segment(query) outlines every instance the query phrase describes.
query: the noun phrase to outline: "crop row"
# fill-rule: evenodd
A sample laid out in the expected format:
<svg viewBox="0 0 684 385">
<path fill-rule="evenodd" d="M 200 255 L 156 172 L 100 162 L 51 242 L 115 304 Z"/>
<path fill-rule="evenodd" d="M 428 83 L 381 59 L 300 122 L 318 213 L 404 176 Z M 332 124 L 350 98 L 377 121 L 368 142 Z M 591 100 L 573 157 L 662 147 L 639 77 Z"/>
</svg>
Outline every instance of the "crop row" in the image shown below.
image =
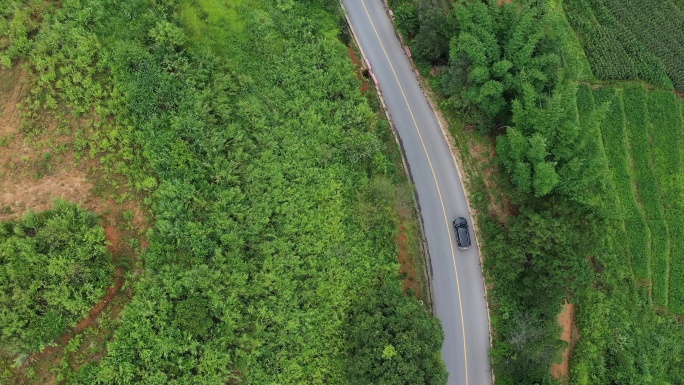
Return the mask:
<svg viewBox="0 0 684 385">
<path fill-rule="evenodd" d="M 654 172 L 662 193 L 665 216 L 670 230 L 672 243 L 671 250 L 670 300 L 675 311 L 680 313 L 684 308 L 684 270 L 682 266 L 684 262 L 684 249 L 682 229 L 684 225 L 684 191 L 682 187 L 684 180 L 684 175 L 682 171 L 682 144 L 681 136 L 683 123 L 680 111 L 680 103 L 672 93 L 657 91 L 649 92 L 648 104 L 650 123 L 649 132 L 652 139 Z"/>
<path fill-rule="evenodd" d="M 619 23 L 627 27 L 648 50 L 662 61 L 669 76 L 678 90 L 684 90 L 684 51 L 680 48 L 684 42 L 684 14 L 672 1 L 664 0 L 657 1 L 649 0 L 632 0 L 628 1 L 610 0 L 599 0 L 606 7 Z"/>
<path fill-rule="evenodd" d="M 650 237 L 648 227 L 634 195 L 632 180 L 629 169 L 629 162 L 625 131 L 625 122 L 623 109 L 620 98 L 618 98 L 614 89 L 605 88 L 593 91 L 593 95 L 597 109 L 606 109 L 601 125 L 601 132 L 608 164 L 613 177 L 617 194 L 622 208 L 621 213 L 627 236 L 625 241 L 629 248 L 632 259 L 633 269 L 638 279 L 646 279 L 650 278 L 649 259 L 649 241 Z"/>
<path fill-rule="evenodd" d="M 680 151 L 681 140 L 679 136 L 682 122 L 678 102 L 674 94 L 661 91 L 653 91 L 649 93 L 648 104 L 650 121 L 649 132 L 652 138 L 654 151 L 653 162 L 657 177 L 664 195 L 666 211 L 682 208 L 682 203 L 677 200 L 681 197 L 682 187 L 677 177 L 681 177 L 681 166 L 682 162 Z"/>
<path fill-rule="evenodd" d="M 684 211 L 681 207 L 670 212 L 668 219 L 672 241 L 671 249 L 670 298 L 670 309 L 677 314 L 684 314 Z M 679 106 L 681 119 L 683 123 L 678 126 L 679 138 L 684 137 L 684 103 L 679 102 Z M 679 143 L 680 154 L 680 158 L 684 159 L 684 144 Z M 681 196 L 678 202 L 681 204 L 683 198 Z M 684 10 L 684 1 L 680 1 Z"/>
<path fill-rule="evenodd" d="M 635 193 L 638 197 L 651 235 L 651 248 L 652 296 L 655 303 L 667 307 L 668 288 L 670 241 L 668 227 L 666 223 L 659 189 L 652 165 L 650 144 L 649 140 L 647 108 L 647 93 L 643 86 L 631 86 L 623 89 L 623 101 L 631 160 L 632 170 L 635 186 Z"/>
<path fill-rule="evenodd" d="M 622 25 L 608 27 L 600 25 L 591 31 L 586 40 L 586 51 L 594 73 L 599 79 L 616 80 L 641 79 L 656 85 L 671 88 L 672 84 L 661 61 L 647 50 L 630 31 L 626 30 Z"/>
<path fill-rule="evenodd" d="M 670 267 L 670 276 L 669 309 L 673 312 L 679 314 L 684 314 L 684 215 L 680 214 L 668 217 L 668 223 L 670 226 L 671 246 Z"/>
<path fill-rule="evenodd" d="M 593 71 L 598 78 L 610 80 L 640 79 L 659 86 L 684 90 L 684 52 L 680 48 L 684 42 L 684 12 L 671 1 L 633 0 L 629 2 L 614 0 L 569 0 L 563 3 L 569 22 L 582 38 L 585 50 Z"/>
</svg>

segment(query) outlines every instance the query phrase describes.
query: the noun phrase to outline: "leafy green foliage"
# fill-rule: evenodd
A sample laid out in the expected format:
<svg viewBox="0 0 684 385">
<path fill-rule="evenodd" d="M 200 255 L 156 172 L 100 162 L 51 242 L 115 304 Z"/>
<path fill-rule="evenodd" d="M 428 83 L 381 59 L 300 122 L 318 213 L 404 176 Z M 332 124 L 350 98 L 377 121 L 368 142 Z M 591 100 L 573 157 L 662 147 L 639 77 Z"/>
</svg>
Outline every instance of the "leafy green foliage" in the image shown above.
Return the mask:
<svg viewBox="0 0 684 385">
<path fill-rule="evenodd" d="M 654 160 L 652 156 L 648 126 L 647 91 L 642 87 L 626 87 L 622 94 L 629 147 L 631 159 L 631 169 L 633 176 L 634 190 L 643 209 L 644 215 L 650 234 L 650 249 L 653 292 L 653 301 L 659 305 L 666 306 L 668 302 L 670 240 L 668 227 L 663 213 L 663 203 L 653 167 Z"/>
<path fill-rule="evenodd" d="M 428 316 L 416 301 L 403 295 L 399 286 L 394 282 L 373 290 L 369 295 L 360 297 L 352 311 L 349 323 L 350 353 L 347 369 L 347 383 L 363 385 L 378 384 L 387 385 L 408 384 L 446 384 L 447 376 L 439 352 L 443 338 L 443 334 L 438 320 Z"/>
<path fill-rule="evenodd" d="M 510 314 L 509 327 L 505 328 L 505 333 L 492 350 L 493 360 L 497 363 L 498 373 L 501 379 L 497 379 L 497 383 L 507 384 L 531 383 L 529 384 L 539 383 L 550 384 L 552 381 L 548 369 L 553 363 L 558 361 L 561 348 L 565 345 L 562 341 L 551 337 L 560 334 L 560 329 L 557 323 L 552 319 L 545 319 L 522 309 Z"/>
<path fill-rule="evenodd" d="M 449 48 L 448 44 L 449 22 L 447 17 L 450 8 L 445 0 L 417 0 L 417 10 L 416 10 L 418 25 L 417 31 L 411 45 L 412 49 L 422 58 L 429 61 L 434 62 L 447 59 Z"/>
<path fill-rule="evenodd" d="M 595 127 L 590 124 L 583 130 L 576 113 L 576 90 L 572 87 L 558 88 L 548 102 L 548 107 L 541 109 L 535 106 L 533 102 L 526 100 L 522 102 L 516 100 L 513 104 L 513 121 L 515 125 L 497 138 L 497 153 L 506 171 L 510 174 L 515 185 L 521 192 L 533 194 L 539 198 L 555 192 L 582 203 L 595 205 L 595 197 L 604 189 L 601 173 L 603 164 L 596 151 L 591 151 L 596 132 Z"/>
<path fill-rule="evenodd" d="M 602 147 L 609 161 L 606 172 L 610 177 L 602 211 L 608 219 L 601 242 L 595 244 L 593 266 L 597 274 L 594 285 L 579 293 L 578 303 L 585 303 L 585 309 L 577 313 L 578 326 L 584 331 L 574 352 L 572 368 L 573 383 L 584 384 L 665 382 L 677 383 L 683 380 L 682 364 L 679 352 L 684 334 L 684 327 L 671 316 L 654 312 L 650 301 L 678 312 L 675 300 L 680 281 L 674 279 L 676 268 L 672 261 L 676 259 L 680 227 L 667 213 L 677 213 L 666 200 L 666 190 L 676 185 L 670 182 L 679 178 L 677 169 L 669 168 L 670 162 L 677 162 L 680 145 L 677 133 L 682 125 L 678 111 L 680 107 L 671 93 L 645 90 L 643 86 L 591 90 L 589 86 L 581 86 L 578 93 L 579 116 L 590 117 L 599 109 Z M 668 193 L 678 194 L 679 186 Z"/>
<path fill-rule="evenodd" d="M 351 338 L 346 324 L 361 295 L 377 296 L 377 281 L 398 286 L 396 259 L 396 189 L 387 173 L 393 172 L 378 136 L 382 129 L 360 90 L 345 46 L 338 41 L 340 16 L 330 12 L 337 3 L 326 1 L 282 1 L 275 5 L 256 0 L 217 1 L 134 0 L 125 2 L 63 0 L 63 5 L 40 29 L 26 58 L 45 81 L 44 93 L 67 108 L 96 115 L 104 125 L 93 125 L 88 137 L 107 141 L 109 146 L 93 145 L 92 151 L 105 151 L 107 169 L 126 173 L 132 186 L 149 192 L 148 204 L 155 220 L 143 258 L 146 268 L 105 357 L 95 365 L 85 365 L 73 377 L 76 384 L 154 383 L 333 384 L 346 382 Z M 385 356 L 405 357 L 428 378 L 445 378 L 444 368 L 438 364 L 441 339 L 438 323 L 413 298 L 391 299 L 422 322 L 401 324 L 401 330 L 417 335 L 430 344 L 396 342 Z M 66 86 L 75 97 L 58 97 L 57 83 Z M 386 369 L 387 378 L 401 376 L 402 365 Z M 54 53 L 49 50 L 59 33 L 66 35 Z M 83 80 L 68 84 L 61 73 Z M 38 109 L 49 104 L 37 95 Z"/>
<path fill-rule="evenodd" d="M 101 299 L 112 277 L 113 269 L 111 258 L 104 243 L 104 231 L 95 215 L 85 211 L 73 204 L 57 200 L 52 210 L 39 213 L 31 212 L 19 221 L 0 223 L 0 342 L 7 352 L 26 353 L 41 350 L 87 314 L 93 303 Z"/>
<path fill-rule="evenodd" d="M 195 337 L 199 337 L 206 336 L 213 325 L 210 315 L 209 303 L 207 299 L 195 295 L 189 297 L 176 303 L 175 314 L 176 325 L 178 325 L 179 329 L 187 332 Z"/>
<path fill-rule="evenodd" d="M 595 75 L 600 79 L 613 80 L 642 79 L 653 84 L 682 91 L 684 87 L 684 55 L 681 49 L 684 39 L 684 11 L 676 6 L 676 1 L 666 0 L 660 1 L 636 0 L 625 2 L 614 0 L 572 0 L 563 2 L 569 20 L 574 29 L 581 35 L 585 49 Z"/>
<path fill-rule="evenodd" d="M 569 294 L 581 291 L 592 279 L 586 257 L 586 250 L 597 241 L 599 224 L 596 216 L 584 207 L 576 203 L 570 205 L 557 197 L 539 206 L 530 204 L 521 207 L 518 215 L 509 218 L 505 226 L 487 220 L 483 229 L 486 241 L 482 246 L 488 258 L 484 260 L 484 266 L 490 277 L 497 285 L 489 291 L 498 300 L 493 312 L 492 325 L 500 334 L 494 341 L 492 356 L 498 382 L 505 384 L 532 383 L 550 383 L 549 367 L 558 360 L 563 343 L 558 339 L 559 331 L 556 316 L 561 304 Z"/>
<path fill-rule="evenodd" d="M 544 31 L 548 28 L 548 21 L 541 7 L 524 6 L 522 10 L 517 10 L 511 5 L 497 6 L 494 1 L 487 4 L 476 2 L 456 5 L 454 13 L 458 29 L 450 44 L 450 61 L 442 82 L 444 94 L 448 96 L 450 106 L 463 112 L 467 121 L 488 129 L 494 124 L 509 124 L 512 100 L 523 97 L 536 104 L 555 86 L 560 58 L 557 53 L 558 41 Z"/>
<path fill-rule="evenodd" d="M 548 32 L 554 21 L 542 7 L 526 3 L 519 9 L 512 5 L 498 5 L 493 2 L 488 5 L 483 3 L 470 3 L 458 4 L 455 9 L 458 31 L 452 40 L 449 65 L 442 81 L 443 91 L 448 96 L 447 105 L 464 113 L 466 120 L 489 129 L 494 125 L 507 132 L 497 137 L 497 152 L 505 169 L 520 192 L 538 197 L 559 193 L 579 202 L 590 204 L 603 188 L 600 175 L 601 165 L 596 152 L 590 152 L 592 138 L 584 135 L 576 113 L 575 87 L 561 80 L 560 38 Z"/>
<path fill-rule="evenodd" d="M 418 30 L 419 26 L 419 22 L 417 12 L 414 5 L 410 3 L 400 3 L 398 6 L 394 7 L 394 11 L 395 22 L 398 29 L 404 34 L 408 36 L 415 36 Z"/>
<path fill-rule="evenodd" d="M 15 60 L 21 55 L 28 53 L 32 47 L 32 40 L 30 36 L 36 33 L 40 25 L 40 19 L 52 6 L 48 3 L 43 3 L 35 4 L 31 7 L 27 7 L 28 0 L 5 0 L 0 5 L 0 36 L 4 36 L 0 41 L 0 66 L 10 67 Z"/>
<path fill-rule="evenodd" d="M 489 263 L 499 283 L 506 285 L 506 297 L 512 300 L 511 303 L 523 303 L 531 305 L 551 318 L 558 311 L 557 306 L 567 296 L 567 292 L 582 287 L 588 280 L 586 259 L 582 251 L 597 240 L 595 236 L 584 227 L 585 222 L 577 218 L 575 223 L 568 221 L 559 222 L 555 218 L 571 215 L 573 211 L 583 209 L 580 207 L 569 207 L 551 201 L 540 208 L 522 206 L 520 213 L 502 228 L 488 227 L 487 232 L 494 238 L 486 250 L 493 257 Z M 585 220 L 592 218 L 590 212 L 581 212 Z"/>
</svg>

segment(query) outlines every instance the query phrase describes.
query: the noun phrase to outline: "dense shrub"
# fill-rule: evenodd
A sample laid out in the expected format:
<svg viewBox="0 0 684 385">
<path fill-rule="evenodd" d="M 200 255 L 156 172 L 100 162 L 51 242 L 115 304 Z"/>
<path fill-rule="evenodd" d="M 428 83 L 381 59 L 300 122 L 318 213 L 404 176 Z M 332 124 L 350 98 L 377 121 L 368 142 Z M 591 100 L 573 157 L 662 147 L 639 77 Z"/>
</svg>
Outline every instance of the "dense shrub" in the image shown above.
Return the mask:
<svg viewBox="0 0 684 385">
<path fill-rule="evenodd" d="M 41 108 L 48 95 L 76 113 L 94 114 L 100 124 L 84 134 L 84 149 L 105 152 L 107 170 L 124 172 L 133 187 L 150 192 L 147 202 L 156 222 L 149 233 L 150 246 L 142 256 L 146 268 L 105 357 L 95 365 L 85 365 L 72 378 L 75 383 L 146 383 L 253 384 L 276 383 L 338 384 L 346 382 L 352 340 L 360 338 L 346 327 L 361 295 L 378 296 L 378 281 L 399 286 L 396 262 L 396 206 L 391 166 L 378 135 L 383 129 L 362 93 L 346 48 L 337 38 L 342 19 L 336 1 L 280 2 L 246 1 L 102 0 L 88 1 L 64 0 L 61 7 L 40 29 L 26 58 L 45 82 L 43 95 L 35 95 Z M 401 325 L 401 329 L 425 339 L 426 345 L 394 344 L 429 379 L 446 377 L 438 358 L 442 337 L 438 324 L 414 297 L 397 296 L 391 300 L 399 309 L 410 309 L 418 321 Z M 373 332 L 390 334 L 396 319 L 372 325 Z M 62 98 L 58 83 L 77 96 L 95 91 L 95 98 Z M 401 375 L 401 367 L 392 367 L 384 373 L 391 379 Z M 358 365 L 372 375 L 373 360 Z M 68 83 L 62 73 L 84 81 Z M 54 44 L 60 35 L 64 45 Z"/>
<path fill-rule="evenodd" d="M 30 212 L 20 220 L 0 223 L 0 343 L 7 352 L 26 353 L 41 350 L 87 314 L 93 304 L 101 299 L 110 283 L 113 271 L 111 257 L 105 245 L 104 231 L 95 215 L 67 202 L 56 201 L 52 210 L 39 213 Z"/>
</svg>

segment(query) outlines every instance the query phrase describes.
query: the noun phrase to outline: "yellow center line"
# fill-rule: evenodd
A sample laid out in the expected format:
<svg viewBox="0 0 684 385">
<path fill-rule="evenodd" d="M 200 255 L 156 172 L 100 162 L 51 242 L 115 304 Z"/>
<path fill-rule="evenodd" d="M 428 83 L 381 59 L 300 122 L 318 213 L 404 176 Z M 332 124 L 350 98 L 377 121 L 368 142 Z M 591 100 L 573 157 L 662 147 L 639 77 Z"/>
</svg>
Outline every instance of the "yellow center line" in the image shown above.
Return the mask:
<svg viewBox="0 0 684 385">
<path fill-rule="evenodd" d="M 465 365 L 465 369 L 466 385 L 468 384 L 468 369 L 465 327 L 464 325 L 463 310 L 458 273 L 455 256 L 450 226 L 441 192 L 433 166 L 420 131 L 419 127 L 398 77 L 379 35 L 365 4 L 365 0 L 361 0 L 362 4 L 381 47 L 399 87 L 408 109 L 427 158 L 428 162 L 437 190 L 444 217 L 445 223 L 447 229 L 450 246 L 451 254 L 456 280 L 462 328 Z"/>
</svg>

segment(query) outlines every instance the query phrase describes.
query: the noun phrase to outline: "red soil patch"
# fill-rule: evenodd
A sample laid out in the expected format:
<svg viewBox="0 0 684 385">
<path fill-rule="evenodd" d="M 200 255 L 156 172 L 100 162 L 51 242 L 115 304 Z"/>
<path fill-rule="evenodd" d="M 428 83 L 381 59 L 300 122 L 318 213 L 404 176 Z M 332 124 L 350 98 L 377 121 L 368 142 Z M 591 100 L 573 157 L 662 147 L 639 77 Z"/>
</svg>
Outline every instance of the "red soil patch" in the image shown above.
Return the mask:
<svg viewBox="0 0 684 385">
<path fill-rule="evenodd" d="M 398 260 L 400 265 L 399 272 L 400 276 L 403 276 L 402 285 L 403 292 L 406 294 L 410 291 L 419 299 L 421 294 L 420 289 L 421 289 L 416 279 L 416 274 L 414 264 L 407 251 L 408 244 L 409 240 L 406 231 L 404 223 L 409 220 L 407 213 L 403 209 L 399 209 L 399 223 L 397 239 L 398 253 Z"/>
<path fill-rule="evenodd" d="M 368 91 L 369 87 L 368 83 L 364 79 L 363 73 L 368 70 L 365 65 L 357 56 L 355 51 L 353 47 L 349 45 L 348 49 L 348 53 L 354 65 L 357 69 L 356 74 L 357 78 L 359 79 L 361 84 L 360 87 L 361 92 L 364 93 Z"/>
<path fill-rule="evenodd" d="M 62 335 L 59 340 L 61 345 L 57 346 L 52 346 L 47 348 L 40 352 L 33 354 L 29 360 L 31 362 L 39 360 L 49 356 L 55 356 L 55 362 L 60 356 L 56 354 L 61 351 L 62 347 L 66 345 L 73 337 L 87 328 L 93 325 L 100 313 L 106 308 L 109 303 L 119 291 L 123 285 L 124 281 L 123 276 L 123 269 L 119 267 L 115 268 L 114 283 L 108 290 L 102 300 L 94 305 L 89 312 L 88 316 L 79 322 L 74 329 Z"/>
<path fill-rule="evenodd" d="M 356 55 L 355 50 L 352 48 L 354 47 L 349 46 L 348 48 L 348 52 L 351 59 L 355 67 L 360 67 L 360 61 Z"/>
<path fill-rule="evenodd" d="M 569 374 L 569 359 L 573 343 L 577 338 L 577 331 L 574 322 L 575 304 L 565 304 L 562 311 L 558 316 L 558 322 L 563 330 L 561 340 L 568 342 L 569 346 L 564 350 L 562 363 L 558 364 L 553 364 L 551 368 L 551 372 L 554 377 L 555 378 L 562 381 L 567 384 L 569 379 L 568 372 Z"/>
<path fill-rule="evenodd" d="M 106 240 L 108 241 L 108 248 L 112 255 L 119 255 L 122 246 L 121 241 L 121 233 L 119 229 L 111 224 L 107 224 L 104 229 L 105 233 Z"/>
</svg>

